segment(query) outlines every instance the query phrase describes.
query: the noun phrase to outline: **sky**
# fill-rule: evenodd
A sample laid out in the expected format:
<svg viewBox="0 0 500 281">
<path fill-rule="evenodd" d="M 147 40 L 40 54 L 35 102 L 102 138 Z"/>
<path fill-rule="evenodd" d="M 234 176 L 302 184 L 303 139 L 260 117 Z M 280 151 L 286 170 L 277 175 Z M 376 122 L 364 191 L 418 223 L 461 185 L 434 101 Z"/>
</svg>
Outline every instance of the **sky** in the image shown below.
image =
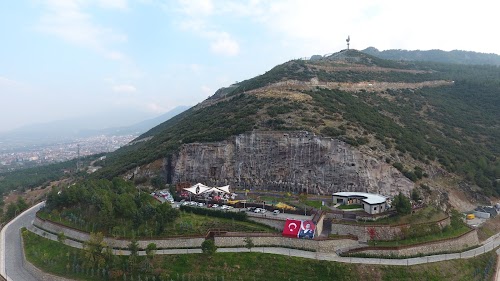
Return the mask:
<svg viewBox="0 0 500 281">
<path fill-rule="evenodd" d="M 276 65 L 293 59 L 333 53 L 346 48 L 345 38 L 350 35 L 352 48 L 360 50 L 372 46 L 380 50 L 393 49 L 423 50 L 434 49 L 451 50 L 455 49 L 500 54 L 500 39 L 494 31 L 500 24 L 497 1 L 390 1 L 368 0 L 348 1 L 326 0 L 244 0 L 238 1 L 216 0 L 16 0 L 0 2 L 0 132 L 30 124 L 90 116 L 101 116 L 101 126 L 114 125 L 112 116 L 120 116 L 122 122 L 134 122 L 157 116 L 179 105 L 195 105 L 210 96 L 219 88 L 262 74 Z"/>
</svg>

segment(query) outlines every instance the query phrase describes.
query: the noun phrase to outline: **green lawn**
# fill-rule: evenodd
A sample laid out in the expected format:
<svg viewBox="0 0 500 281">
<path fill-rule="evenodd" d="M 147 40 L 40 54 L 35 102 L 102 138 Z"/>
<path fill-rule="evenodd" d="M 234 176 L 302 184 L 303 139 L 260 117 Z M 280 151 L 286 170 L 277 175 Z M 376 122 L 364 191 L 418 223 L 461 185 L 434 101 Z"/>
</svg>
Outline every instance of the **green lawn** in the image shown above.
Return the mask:
<svg viewBox="0 0 500 281">
<path fill-rule="evenodd" d="M 217 253 L 211 257 L 200 254 L 155 256 L 152 262 L 152 268 L 147 266 L 146 258 L 141 256 L 137 260 L 138 270 L 133 279 L 139 280 L 138 275 L 144 280 L 166 281 L 197 280 L 241 280 L 245 281 L 262 280 L 308 280 L 312 281 L 327 280 L 362 280 L 366 281 L 377 280 L 397 281 L 404 280 L 447 280 L 451 281 L 490 280 L 493 274 L 496 261 L 496 253 L 492 251 L 472 259 L 447 261 L 414 266 L 382 266 L 358 264 L 348 264 L 259 253 Z M 102 277 L 98 277 L 89 269 L 85 269 L 85 258 L 82 250 L 72 248 L 36 235 L 30 232 L 23 232 L 27 258 L 38 267 L 48 272 L 69 277 L 76 280 L 107 280 Z M 130 263 L 129 257 L 115 257 L 109 264 L 110 271 L 115 277 L 110 280 L 132 280 L 131 276 L 128 270 Z"/>
<path fill-rule="evenodd" d="M 162 237 L 185 235 L 205 235 L 209 229 L 219 229 L 227 231 L 248 232 L 276 232 L 276 230 L 261 224 L 257 224 L 250 221 L 241 221 L 193 214 L 186 212 L 181 212 L 179 218 L 173 223 L 169 224 L 161 235 L 156 235 L 154 230 L 156 226 L 155 224 L 146 222 L 137 229 L 134 229 L 130 220 L 121 220 L 118 226 L 110 229 L 100 228 L 91 222 L 80 224 L 74 221 L 68 220 L 69 215 L 56 216 L 48 214 L 44 212 L 38 212 L 39 216 L 46 219 L 50 219 L 59 223 L 88 232 L 102 232 L 105 236 L 114 237 L 130 238 L 135 237 L 143 237 L 147 238 Z"/>
<path fill-rule="evenodd" d="M 323 206 L 322 203 L 322 201 L 318 200 L 308 200 L 304 203 L 308 206 L 319 209 Z"/>
<path fill-rule="evenodd" d="M 441 232 L 428 235 L 400 240 L 386 241 L 380 241 L 372 240 L 367 243 L 372 246 L 396 246 L 417 244 L 421 243 L 434 241 L 444 239 L 457 237 L 471 230 L 464 225 L 454 228 L 446 228 Z"/>
</svg>

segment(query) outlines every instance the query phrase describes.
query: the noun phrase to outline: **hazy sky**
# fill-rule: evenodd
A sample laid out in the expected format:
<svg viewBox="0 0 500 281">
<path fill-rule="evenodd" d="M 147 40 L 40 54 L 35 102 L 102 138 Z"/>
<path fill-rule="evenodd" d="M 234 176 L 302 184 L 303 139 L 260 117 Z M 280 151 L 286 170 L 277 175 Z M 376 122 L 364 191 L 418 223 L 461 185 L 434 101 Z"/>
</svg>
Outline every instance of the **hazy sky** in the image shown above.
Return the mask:
<svg viewBox="0 0 500 281">
<path fill-rule="evenodd" d="M 351 35 L 351 48 L 362 49 L 371 46 L 381 49 L 457 49 L 500 54 L 499 38 L 494 31 L 500 26 L 498 1 L 401 1 L 271 0 L 267 1 L 183 0 L 175 1 L 143 0 L 5 0 L 0 2 L 0 132 L 27 124 L 109 112 L 126 112 L 130 116 L 155 116 L 179 105 L 193 105 L 205 99 L 220 87 L 261 74 L 277 64 L 296 58 L 335 52 L 345 48 L 345 39 Z"/>
</svg>

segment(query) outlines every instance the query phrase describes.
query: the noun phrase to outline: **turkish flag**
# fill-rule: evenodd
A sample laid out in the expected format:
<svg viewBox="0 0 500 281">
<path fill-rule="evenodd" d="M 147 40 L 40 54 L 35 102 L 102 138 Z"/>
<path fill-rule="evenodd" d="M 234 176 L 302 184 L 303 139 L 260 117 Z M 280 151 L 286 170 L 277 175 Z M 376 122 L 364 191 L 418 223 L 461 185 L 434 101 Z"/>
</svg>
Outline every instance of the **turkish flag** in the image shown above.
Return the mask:
<svg viewBox="0 0 500 281">
<path fill-rule="evenodd" d="M 296 238 L 298 237 L 298 234 L 301 227 L 302 222 L 301 220 L 287 219 L 285 223 L 284 230 L 283 228 L 282 236 Z"/>
</svg>

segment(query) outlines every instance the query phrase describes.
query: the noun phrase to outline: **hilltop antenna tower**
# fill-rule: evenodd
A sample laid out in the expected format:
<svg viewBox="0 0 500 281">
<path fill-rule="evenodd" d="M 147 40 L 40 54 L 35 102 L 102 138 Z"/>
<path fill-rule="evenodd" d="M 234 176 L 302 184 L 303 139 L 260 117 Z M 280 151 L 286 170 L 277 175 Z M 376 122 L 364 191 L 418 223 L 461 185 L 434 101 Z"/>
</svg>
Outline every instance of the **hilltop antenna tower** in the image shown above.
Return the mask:
<svg viewBox="0 0 500 281">
<path fill-rule="evenodd" d="M 350 37 L 349 34 L 347 40 L 346 38 L 347 46 L 347 50 L 349 50 L 350 41 Z"/>
</svg>

